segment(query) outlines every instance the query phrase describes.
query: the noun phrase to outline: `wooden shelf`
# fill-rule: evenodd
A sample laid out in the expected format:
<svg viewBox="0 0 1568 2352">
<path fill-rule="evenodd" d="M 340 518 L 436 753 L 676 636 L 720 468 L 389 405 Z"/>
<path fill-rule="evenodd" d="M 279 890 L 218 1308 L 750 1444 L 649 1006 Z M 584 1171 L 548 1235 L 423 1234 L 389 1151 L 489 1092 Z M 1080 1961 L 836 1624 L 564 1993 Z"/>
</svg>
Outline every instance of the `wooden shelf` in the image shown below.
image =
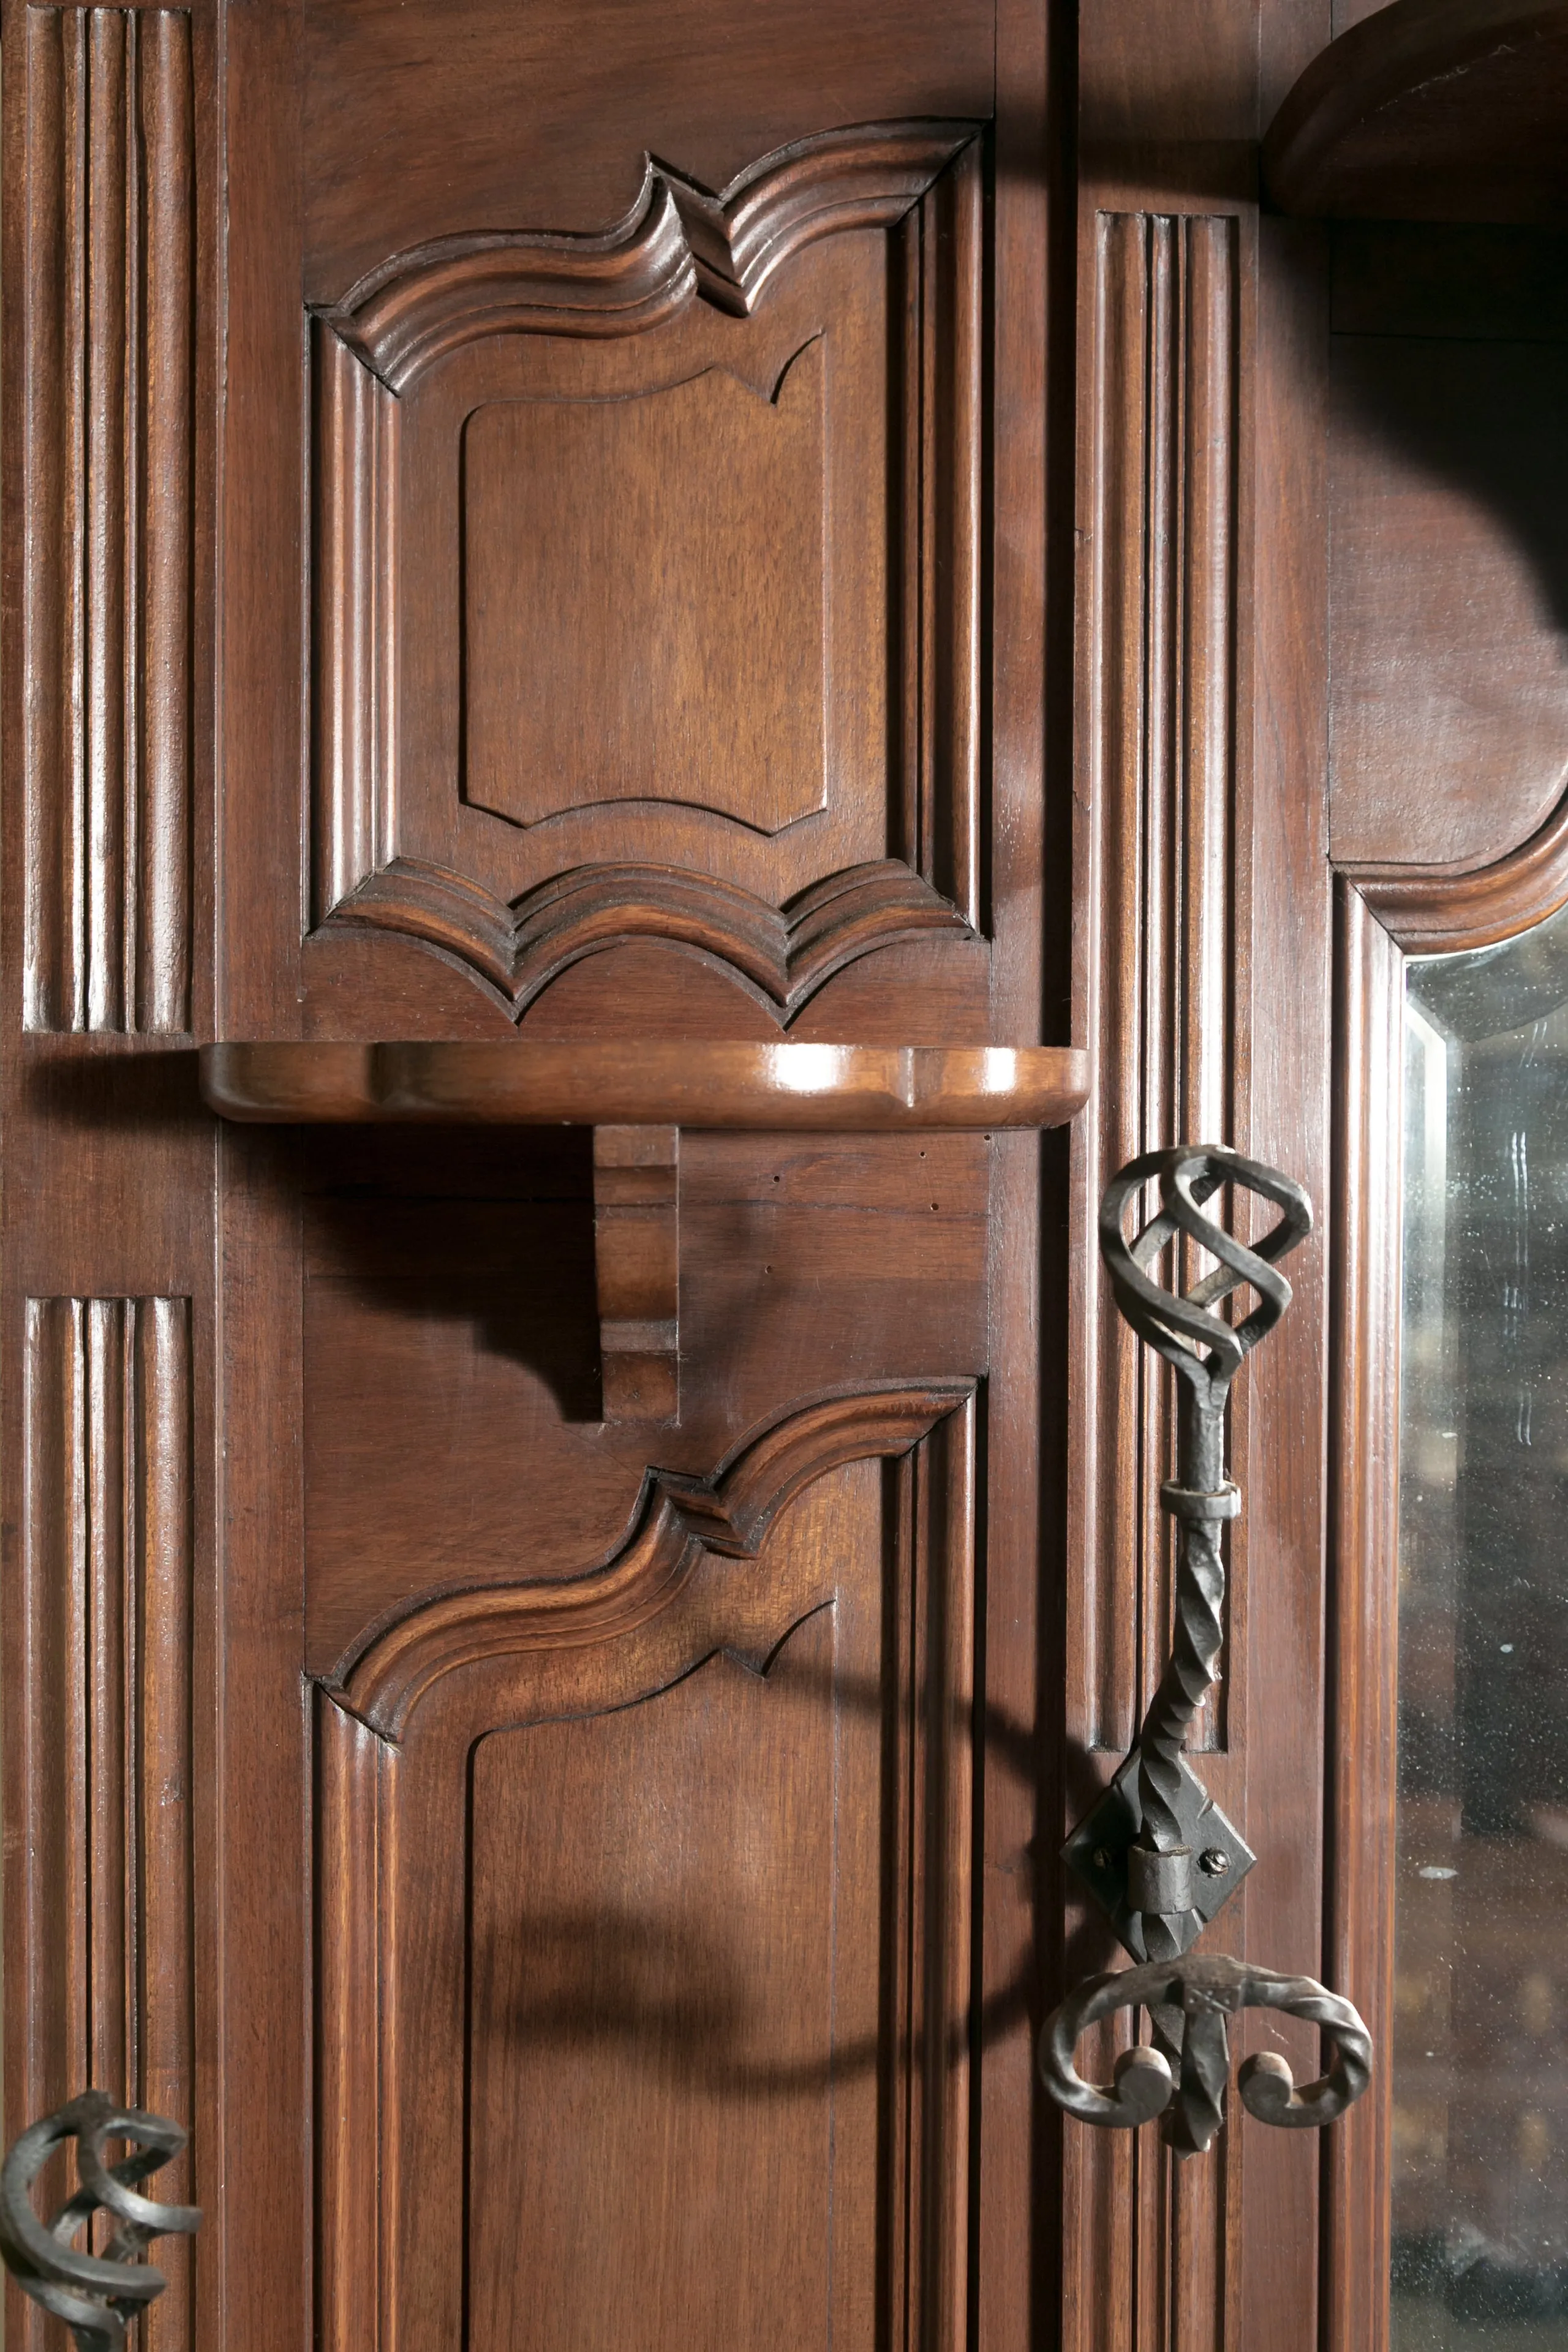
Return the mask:
<svg viewBox="0 0 1568 2352">
<path fill-rule="evenodd" d="M 1305 215 L 1568 226 L 1568 0 L 1395 0 L 1353 26 L 1320 54 L 1287 96 L 1264 142 L 1264 174 L 1269 194 L 1286 211 Z"/>
<path fill-rule="evenodd" d="M 230 1119 L 255 1122 L 413 1122 L 670 1126 L 692 1129 L 826 1130 L 1044 1128 L 1066 1123 L 1083 1104 L 1089 1088 L 1088 1056 L 1080 1050 L 1047 1047 L 946 1047 L 692 1042 L 523 1042 L 471 1043 L 236 1043 L 205 1046 L 200 1055 L 202 1092 L 207 1105 Z"/>
</svg>

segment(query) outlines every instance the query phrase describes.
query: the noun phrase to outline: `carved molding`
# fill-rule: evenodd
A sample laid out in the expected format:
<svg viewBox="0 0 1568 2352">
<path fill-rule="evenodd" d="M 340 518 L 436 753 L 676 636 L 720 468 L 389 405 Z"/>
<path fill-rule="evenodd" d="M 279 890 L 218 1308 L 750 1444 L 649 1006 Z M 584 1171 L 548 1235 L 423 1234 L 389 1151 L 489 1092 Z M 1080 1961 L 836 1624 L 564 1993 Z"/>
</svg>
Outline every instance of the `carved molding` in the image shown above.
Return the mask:
<svg viewBox="0 0 1568 2352">
<path fill-rule="evenodd" d="M 1413 954 L 1451 953 L 1493 944 L 1531 927 L 1568 903 L 1568 798 L 1566 794 L 1532 835 L 1502 858 L 1471 868 L 1415 868 L 1408 866 L 1343 865 L 1338 869 L 1404 951 Z"/>
<path fill-rule="evenodd" d="M 476 874 L 451 870 L 449 848 L 420 855 L 419 794 L 441 793 L 429 771 L 449 758 L 458 796 L 458 745 L 401 751 L 419 792 L 399 782 L 399 662 L 404 605 L 402 409 L 437 328 L 419 307 L 427 289 L 442 334 L 456 331 L 458 285 L 470 289 L 459 340 L 505 331 L 560 333 L 574 311 L 479 299 L 498 271 L 544 268 L 559 292 L 591 261 L 609 320 L 629 333 L 648 320 L 627 294 L 627 255 L 651 250 L 650 210 L 635 240 L 493 238 L 389 263 L 314 327 L 313 923 L 398 931 L 457 962 L 514 1015 L 577 955 L 626 938 L 666 937 L 715 957 L 786 1015 L 853 957 L 935 929 L 973 935 L 982 924 L 984 677 L 983 647 L 984 173 L 973 125 L 879 125 L 806 142 L 752 168 L 700 214 L 689 182 L 680 251 L 717 300 L 722 256 L 735 273 L 731 308 L 752 300 L 789 253 L 841 227 L 889 227 L 889 316 L 900 324 L 902 348 L 893 364 L 896 544 L 891 563 L 888 842 L 897 857 L 827 877 L 781 910 L 725 881 L 626 862 L 574 868 L 510 902 Z M 657 183 L 673 207 L 678 179 L 660 169 Z"/>
<path fill-rule="evenodd" d="M 808 1483 L 845 1462 L 906 1453 L 973 1394 L 973 1382 L 948 1381 L 897 1385 L 824 1399 L 787 1415 L 740 1446 L 709 1479 L 650 1470 L 627 1538 L 610 1559 L 591 1573 L 562 1581 L 484 1588 L 436 1599 L 382 1632 L 342 1663 L 334 1680 L 349 1708 L 385 1739 L 401 1740 L 412 1712 L 435 1683 L 466 1664 L 508 1654 L 604 1641 L 641 1624 L 669 1605 L 708 1553 L 737 1560 L 754 1559 L 780 1510 Z"/>
<path fill-rule="evenodd" d="M 325 2352 L 373 2352 L 399 2340 L 405 2281 L 453 2303 L 460 2296 L 469 2116 L 459 2087 L 469 2058 L 464 1994 L 472 1953 L 469 1885 L 476 1753 L 489 1733 L 652 1701 L 721 1654 L 766 1676 L 782 1645 L 842 1591 L 847 1564 L 828 1544 L 775 1555 L 770 1574 L 744 1573 L 784 1506 L 811 1480 L 858 1458 L 903 1455 L 876 1525 L 859 1521 L 861 1598 L 881 1595 L 883 2002 L 872 2034 L 834 2049 L 835 2066 L 888 2084 L 886 2169 L 895 2215 L 879 2282 L 879 2336 L 945 2343 L 963 2315 L 972 2189 L 968 2083 L 975 1856 L 972 1794 L 976 1498 L 974 1383 L 933 1381 L 819 1401 L 759 1433 L 708 1481 L 651 1474 L 637 1527 L 623 1550 L 593 1577 L 437 1602 L 376 1642 L 339 1695 L 317 1693 L 321 2331 Z M 844 1701 L 862 1707 L 872 1693 L 849 1667 Z M 410 2203 L 405 2186 L 416 2163 L 428 2189 Z M 464 1664 L 489 1669 L 456 1685 L 445 1679 Z M 429 1696 L 416 1732 L 407 1718 Z"/>
<path fill-rule="evenodd" d="M 1079 511 L 1086 566 L 1083 727 L 1086 804 L 1096 813 L 1097 921 L 1090 982 L 1098 1098 L 1086 1128 L 1080 1231 L 1092 1235 L 1099 1198 L 1112 1171 L 1138 1154 L 1187 1139 L 1230 1135 L 1236 893 L 1239 224 L 1233 216 L 1102 213 L 1096 220 L 1089 345 L 1091 425 Z M 1125 1463 L 1170 1461 L 1169 1381 L 1121 1322 L 1090 1242 L 1080 1255 L 1081 1342 L 1088 1355 L 1080 1556 L 1089 1564 L 1072 1604 L 1088 1705 L 1080 1736 L 1096 1748 L 1124 1748 L 1163 1657 L 1170 1548 L 1152 1475 L 1130 1479 Z M 1223 1726 L 1200 1720 L 1199 1744 L 1213 1744 Z"/>
<path fill-rule="evenodd" d="M 371 874 L 331 913 L 331 925 L 375 928 L 419 940 L 469 971 L 515 1018 L 560 973 L 583 958 L 637 939 L 660 939 L 719 964 L 753 997 L 791 1018 L 836 971 L 874 950 L 934 932 L 974 936 L 957 910 L 898 860 L 879 861 L 826 878 L 781 910 L 739 887 L 693 871 L 658 866 L 609 863 L 572 869 L 509 905 L 469 878 L 401 857 Z"/>
<path fill-rule="evenodd" d="M 601 235 L 488 234 L 440 239 L 394 257 L 360 280 L 340 304 L 319 314 L 372 373 L 395 392 L 405 392 L 423 369 L 465 342 L 502 332 L 586 336 L 634 334 L 662 323 L 698 294 L 734 315 L 750 315 L 772 275 L 795 253 L 816 238 L 846 229 L 892 226 L 980 129 L 975 123 L 935 121 L 854 126 L 798 142 L 758 161 L 721 191 L 709 190 L 671 165 L 648 159 L 639 196 L 622 222 Z"/>
<path fill-rule="evenodd" d="M 316 1871 L 320 1908 L 317 1971 L 317 2062 L 321 2123 L 315 2211 L 321 2255 L 317 2326 L 325 2352 L 364 2352 L 384 2343 L 384 2316 L 392 2307 L 397 2244 L 382 2227 L 384 2210 L 395 2210 L 395 2146 L 389 2144 L 384 2106 L 395 2110 L 393 1982 L 386 1946 L 395 1845 L 397 1752 L 321 1693 L 317 1700 Z"/>
<path fill-rule="evenodd" d="M 17 1475 L 24 1597 L 12 1628 L 12 1683 L 18 1716 L 8 1752 L 20 1840 L 10 1887 L 23 1966 L 10 1993 L 26 2012 L 22 2074 L 12 2094 L 19 2111 L 43 2113 L 88 2084 L 111 2086 L 132 2104 L 187 2118 L 195 2102 L 192 1803 L 193 1453 L 190 1303 L 183 1297 L 51 1297 L 26 1301 L 23 1346 L 25 1454 Z M 159 2307 L 159 2342 L 174 2349 L 192 2344 L 192 2245 L 171 2239 L 158 2257 L 170 2286 Z M 189 2191 L 188 2158 L 179 2158 L 169 2189 L 177 2198 Z"/>
<path fill-rule="evenodd" d="M 1329 1855 L 1325 1882 L 1325 1973 L 1353 2000 L 1382 2049 L 1390 2048 L 1394 2024 L 1391 1921 L 1394 1894 L 1398 1731 L 1396 1693 L 1399 1540 L 1399 1420 L 1403 1195 L 1404 958 L 1357 888 L 1342 880 L 1336 892 L 1335 1063 L 1331 1209 L 1330 1547 L 1327 1772 Z M 1334 2267 L 1326 2273 L 1325 2342 L 1344 2352 L 1377 2339 L 1387 2320 L 1391 2068 L 1374 2067 L 1370 2091 L 1325 2148 L 1325 2239 Z"/>
<path fill-rule="evenodd" d="M 180 1033 L 190 1027 L 192 614 L 194 565 L 195 137 L 190 16 L 185 10 L 31 7 L 26 11 L 26 90 L 23 444 L 23 598 L 26 1024 L 30 1029 Z"/>
</svg>

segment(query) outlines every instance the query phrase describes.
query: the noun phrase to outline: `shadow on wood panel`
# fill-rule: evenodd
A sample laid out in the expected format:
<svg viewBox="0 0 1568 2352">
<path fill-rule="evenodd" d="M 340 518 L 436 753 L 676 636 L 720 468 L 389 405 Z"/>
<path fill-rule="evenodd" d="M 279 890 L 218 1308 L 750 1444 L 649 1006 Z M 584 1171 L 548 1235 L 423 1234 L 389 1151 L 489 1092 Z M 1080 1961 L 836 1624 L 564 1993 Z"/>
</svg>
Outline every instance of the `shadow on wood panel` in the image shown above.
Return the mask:
<svg viewBox="0 0 1568 2352">
<path fill-rule="evenodd" d="M 743 1960 L 728 1967 L 722 1918 L 653 1918 L 631 1906 L 532 1909 L 524 1905 L 470 1953 L 471 1982 L 512 1983 L 512 1995 L 493 2022 L 513 2046 L 564 2049 L 620 2046 L 668 2078 L 713 2093 L 779 2098 L 817 2093 L 847 2076 L 875 2070 L 884 2052 L 879 2031 L 785 2063 L 746 2054 L 760 2022 L 745 1993 Z M 1030 1840 L 1025 1857 L 1035 1879 L 1036 1945 L 1005 1981 L 984 1995 L 973 2018 L 949 2019 L 944 2029 L 949 2065 L 1009 2035 L 1026 2019 L 1034 2032 L 1057 1996 L 1039 1985 L 1039 1926 L 1060 1918 L 1059 1862 L 1039 1870 L 1041 1840 Z M 1029 1790 L 1038 1783 L 1037 1738 L 1000 1709 L 953 1706 L 952 1732 L 966 1738 L 980 1721 L 982 1748 Z M 831 1707 L 884 1717 L 889 1695 L 881 1678 L 836 1675 L 833 1669 L 795 1666 L 795 1691 Z M 1059 1974 L 1064 1986 L 1124 1959 L 1106 1919 L 1087 1910 L 1063 1948 Z M 1086 1751 L 1074 1747 L 1066 1762 L 1075 1799 L 1087 1807 L 1103 1785 Z M 763 1680 L 803 1622 L 796 1622 L 760 1668 L 734 1650 L 720 1653 L 743 1672 Z M 680 1678 L 686 1682 L 713 1663 L 711 1653 Z M 632 1703 L 643 1707 L 666 1696 L 660 1689 Z M 518 1986 L 520 1957 L 526 1954 L 526 1990 Z M 883 1857 L 889 1885 L 895 1874 L 891 1856 Z"/>
<path fill-rule="evenodd" d="M 469 1324 L 478 1349 L 510 1360 L 537 1375 L 567 1423 L 597 1423 L 601 1410 L 590 1130 L 444 1130 L 438 1134 L 380 1129 L 331 1137 L 314 1134 L 306 1187 L 308 1280 L 342 1283 L 363 1302 L 401 1318 Z"/>
</svg>

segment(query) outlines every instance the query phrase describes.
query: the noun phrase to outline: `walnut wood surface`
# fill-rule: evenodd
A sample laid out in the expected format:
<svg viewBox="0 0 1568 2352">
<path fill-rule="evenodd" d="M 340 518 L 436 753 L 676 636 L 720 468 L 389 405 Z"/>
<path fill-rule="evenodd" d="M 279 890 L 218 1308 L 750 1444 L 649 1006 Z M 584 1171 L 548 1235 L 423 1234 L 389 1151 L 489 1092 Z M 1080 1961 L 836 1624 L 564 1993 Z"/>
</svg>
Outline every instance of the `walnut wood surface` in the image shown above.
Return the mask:
<svg viewBox="0 0 1568 2352">
<path fill-rule="evenodd" d="M 869 1131 L 917 1129 L 1045 1128 L 1070 1119 L 1088 1093 L 1088 1061 L 1081 1050 L 1044 1047 L 964 1048 L 593 1041 L 557 1044 L 519 1043 L 352 1045 L 281 1043 L 214 1045 L 201 1052 L 203 1097 L 227 1118 L 261 1121 L 425 1121 L 676 1126 L 695 1129 Z"/>
<path fill-rule="evenodd" d="M 1457 232 L 1407 224 L 1338 233 L 1331 372 L 1330 585 L 1331 815 L 1332 851 L 1341 866 L 1397 862 L 1462 868 L 1493 861 L 1539 829 L 1561 799 L 1568 725 L 1568 670 L 1559 618 L 1568 477 L 1562 420 L 1568 412 L 1568 341 L 1538 291 L 1542 276 L 1563 271 L 1568 240 L 1538 231 Z"/>
<path fill-rule="evenodd" d="M 439 1604 L 393 1631 L 317 1708 L 323 1770 L 318 1834 L 328 2081 L 322 2153 L 334 2226 L 324 2244 L 326 2342 L 347 2352 L 379 2291 L 395 2299 L 401 2343 L 435 2352 L 463 2285 L 489 2314 L 487 2338 L 516 2346 L 597 2341 L 604 2327 L 652 2345 L 677 2324 L 706 2348 L 798 2309 L 800 2327 L 868 2345 L 897 2325 L 946 2344 L 965 2296 L 969 1854 L 973 1410 L 963 1391 L 911 1388 L 785 1420 L 717 1480 L 656 1496 L 627 1548 L 599 1575 Z M 600 2211 L 638 2252 L 637 2263 L 576 2261 L 583 2214 Z M 551 2293 L 520 2299 L 510 2255 L 520 2202 Z M 879 2261 L 879 2213 L 887 2196 L 923 2210 L 917 2254 L 895 2237 Z M 466 2189 L 462 2147 L 476 2121 L 490 2158 Z M 445 2087 L 458 2075 L 471 2085 L 474 2122 Z M 503 2126 L 526 2082 L 533 2122 Z M 363 2130 L 384 2153 L 378 2167 L 355 2161 Z M 744 2265 L 726 2258 L 737 2233 L 758 2252 Z M 416 1906 L 418 1937 L 392 1933 Z M 538 1853 L 526 1874 L 502 1858 Z M 472 1870 L 439 1866 L 460 1847 Z"/>
<path fill-rule="evenodd" d="M 1277 113 L 1265 142 L 1264 167 L 1270 194 L 1289 212 L 1352 217 L 1493 222 L 1568 222 L 1568 167 L 1563 161 L 1563 132 L 1568 124 L 1568 10 L 1560 0 L 1395 0 L 1355 23 L 1312 62 Z"/>
<path fill-rule="evenodd" d="M 595 1248 L 604 1416 L 606 1421 L 677 1421 L 679 1408 L 679 1132 L 677 1128 L 598 1126 L 594 1138 Z"/>
<path fill-rule="evenodd" d="M 4 518 L 0 1456 L 16 1467 L 3 1567 L 15 1689 L 5 1714 L 8 2131 L 105 2068 L 192 2125 L 191 2191 L 208 2211 L 189 2270 L 146 2323 L 150 2352 L 447 2352 L 456 2330 L 506 2347 L 912 2344 L 944 2352 L 1386 2352 L 1384 2110 L 1369 2098 L 1330 2149 L 1244 2126 L 1201 2168 L 1063 2126 L 1035 2082 L 1032 2023 L 1110 1951 L 1053 1859 L 1110 1770 L 1162 1650 L 1168 1562 L 1146 1502 L 1166 1465 L 1169 1406 L 1104 1311 L 1092 1239 L 1099 1185 L 1120 1153 L 1198 1129 L 1289 1168 L 1331 1213 L 1234 1417 L 1230 1464 L 1247 1496 L 1203 1775 L 1261 1853 L 1225 1940 L 1260 1964 L 1325 1975 L 1373 2013 L 1386 1986 L 1394 1584 L 1387 1539 L 1396 1092 L 1389 1055 L 1400 953 L 1506 936 L 1568 891 L 1562 776 L 1562 244 L 1553 232 L 1304 224 L 1258 203 L 1258 137 L 1331 36 L 1329 0 L 1204 0 L 1151 34 L 1147 0 L 718 4 L 718 0 L 207 0 L 129 12 L 5 3 Z M 681 1133 L 678 1359 L 668 1344 L 669 1194 L 612 1203 L 588 1126 Z M 679 1420 L 616 1420 L 600 1315 L 653 1323 Z M 627 1211 L 652 1244 L 595 1284 L 595 1219 Z M 13 2303 L 6 2341 L 47 2352 L 41 2320 Z M 778 1087 L 803 1045 L 826 1093 Z M 1456 205 L 1511 180 L 1449 172 Z"/>
<path fill-rule="evenodd" d="M 28 1747 L 39 1768 L 29 1787 L 26 1998 L 35 2013 L 61 1999 L 61 2044 L 30 2064 L 23 2096 L 36 2107 L 61 2079 L 136 2084 L 143 2097 L 188 2105 L 195 2054 L 195 1955 L 193 1948 L 192 1647 L 194 1602 L 191 1316 L 188 1297 L 52 1297 L 26 1301 L 23 1366 L 27 1468 L 20 1499 L 26 1604 L 23 1696 Z M 187 2242 L 167 2250 L 164 2340 L 190 2340 L 194 2251 Z M 190 2180 L 190 2156 L 181 2155 L 176 2177 Z"/>
<path fill-rule="evenodd" d="M 190 1026 L 192 815 L 190 682 L 195 477 L 193 360 L 195 152 L 189 11 L 50 8 L 26 14 L 22 57 L 30 130 L 26 174 L 26 277 L 17 280 L 28 339 L 23 625 L 29 676 L 26 751 L 26 1017 L 31 1029 L 176 1033 Z"/>
<path fill-rule="evenodd" d="M 660 936 L 732 963 L 741 987 L 767 987 L 789 1013 L 848 961 L 929 929 L 967 940 L 981 929 L 982 601 L 977 504 L 982 477 L 983 153 L 975 124 L 871 122 L 795 142 L 709 199 L 670 169 L 649 174 L 641 209 L 603 237 L 477 236 L 395 254 L 313 325 L 313 932 L 303 975 L 332 968 L 343 931 L 414 940 L 460 969 L 513 1018 L 586 944 Z"/>
</svg>

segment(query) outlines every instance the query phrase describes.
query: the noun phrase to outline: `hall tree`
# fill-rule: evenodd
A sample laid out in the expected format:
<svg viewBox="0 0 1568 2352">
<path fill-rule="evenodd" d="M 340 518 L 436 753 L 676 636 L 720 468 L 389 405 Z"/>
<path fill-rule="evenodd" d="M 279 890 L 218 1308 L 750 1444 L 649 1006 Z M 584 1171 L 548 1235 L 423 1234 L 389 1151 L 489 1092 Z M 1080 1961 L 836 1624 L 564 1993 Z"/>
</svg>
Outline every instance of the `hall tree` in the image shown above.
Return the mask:
<svg viewBox="0 0 1568 2352">
<path fill-rule="evenodd" d="M 1531 9 L 1489 162 L 1454 163 L 1438 80 L 1500 54 L 1476 0 L 1396 0 L 1369 68 L 1329 0 L 788 0 L 739 14 L 710 0 L 193 0 L 187 8 L 5 0 L 3 845 L 5 2139 L 90 2084 L 189 2126 L 149 2192 L 201 2205 L 200 2231 L 158 2242 L 168 2288 L 135 2323 L 151 2352 L 567 2352 L 847 2346 L 959 2352 L 1381 2352 L 1387 2345 L 1401 955 L 1510 936 L 1568 897 L 1561 801 L 1568 690 L 1552 609 L 1565 324 L 1551 162 L 1563 67 L 1551 5 Z M 1370 2095 L 1322 2135 L 1231 2117 L 1206 2158 L 1063 2119 L 1037 2082 L 1035 2035 L 1070 1986 L 1125 1956 L 1058 1855 L 1127 1751 L 1169 1648 L 1172 1396 L 1114 1309 L 1095 1242 L 1100 1192 L 1126 1160 L 1176 1141 L 1226 1142 L 1298 1180 L 1318 1205 L 1289 1315 L 1237 1385 L 1223 1672 L 1190 1745 L 1202 1779 L 1259 1856 L 1203 1947 L 1325 1981 L 1361 2008 L 1380 2052 Z M 1254 2012 L 1234 2040 L 1320 2072 L 1315 2032 Z M 63 2332 L 11 2284 L 9 2340 L 41 2352 Z M 1354 142 L 1415 91 L 1383 181 Z"/>
</svg>

